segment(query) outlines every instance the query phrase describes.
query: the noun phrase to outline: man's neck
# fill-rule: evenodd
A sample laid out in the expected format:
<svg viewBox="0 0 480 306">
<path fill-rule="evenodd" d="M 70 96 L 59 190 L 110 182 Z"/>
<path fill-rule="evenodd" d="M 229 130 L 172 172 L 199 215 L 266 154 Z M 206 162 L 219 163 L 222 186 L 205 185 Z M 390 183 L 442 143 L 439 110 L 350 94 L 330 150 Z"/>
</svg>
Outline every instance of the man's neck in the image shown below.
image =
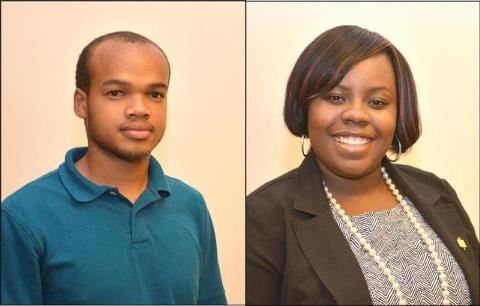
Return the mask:
<svg viewBox="0 0 480 306">
<path fill-rule="evenodd" d="M 148 185 L 148 177 L 149 157 L 134 163 L 123 160 L 111 154 L 107 153 L 100 149 L 90 146 L 88 152 L 79 160 L 75 164 L 78 171 L 89 180 L 98 185 L 117 187 L 120 193 L 128 199 L 133 204 Z"/>
</svg>

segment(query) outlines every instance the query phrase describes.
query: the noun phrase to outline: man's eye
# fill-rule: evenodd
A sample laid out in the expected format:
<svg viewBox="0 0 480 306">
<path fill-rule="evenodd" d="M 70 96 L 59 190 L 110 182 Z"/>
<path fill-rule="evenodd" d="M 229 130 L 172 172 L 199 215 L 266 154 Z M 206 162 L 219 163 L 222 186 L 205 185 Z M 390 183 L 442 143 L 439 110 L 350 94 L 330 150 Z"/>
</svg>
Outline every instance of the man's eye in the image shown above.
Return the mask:
<svg viewBox="0 0 480 306">
<path fill-rule="evenodd" d="M 158 100 L 164 98 L 165 96 L 164 94 L 157 92 L 153 92 L 149 94 L 151 95 L 150 96 L 154 99 Z"/>
<path fill-rule="evenodd" d="M 122 91 L 118 90 L 113 90 L 108 92 L 107 91 L 107 95 L 111 97 L 117 98 L 122 96 L 125 94 Z"/>
</svg>

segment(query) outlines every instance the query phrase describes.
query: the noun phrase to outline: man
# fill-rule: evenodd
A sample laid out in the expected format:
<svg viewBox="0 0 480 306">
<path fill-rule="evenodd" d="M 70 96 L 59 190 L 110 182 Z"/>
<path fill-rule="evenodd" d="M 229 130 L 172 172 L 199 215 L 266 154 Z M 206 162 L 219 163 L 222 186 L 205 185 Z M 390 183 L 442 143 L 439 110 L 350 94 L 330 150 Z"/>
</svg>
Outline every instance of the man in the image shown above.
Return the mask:
<svg viewBox="0 0 480 306">
<path fill-rule="evenodd" d="M 2 304 L 225 304 L 226 300 L 219 270 L 213 225 L 201 194 L 178 179 L 165 176 L 158 162 L 150 154 L 164 134 L 166 123 L 167 97 L 170 73 L 169 63 L 163 51 L 149 39 L 131 32 L 115 32 L 97 38 L 84 48 L 77 63 L 74 109 L 77 116 L 84 119 L 88 141 L 88 148 L 74 148 L 66 153 L 65 161 L 58 168 L 21 188 L 2 203 Z"/>
</svg>

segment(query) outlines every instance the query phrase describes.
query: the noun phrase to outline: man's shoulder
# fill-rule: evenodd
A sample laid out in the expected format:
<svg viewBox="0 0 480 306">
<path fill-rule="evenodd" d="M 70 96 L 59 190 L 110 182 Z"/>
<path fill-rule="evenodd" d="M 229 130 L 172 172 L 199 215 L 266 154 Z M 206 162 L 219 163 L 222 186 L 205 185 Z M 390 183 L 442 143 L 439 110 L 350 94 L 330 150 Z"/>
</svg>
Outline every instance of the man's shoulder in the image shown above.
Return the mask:
<svg viewBox="0 0 480 306">
<path fill-rule="evenodd" d="M 32 202 L 41 198 L 52 191 L 57 191 L 61 186 L 63 189 L 60 179 L 58 175 L 58 168 L 45 174 L 41 176 L 26 184 L 17 190 L 7 197 L 2 201 L 2 207 L 10 207 L 14 205 L 27 205 Z"/>
<path fill-rule="evenodd" d="M 183 180 L 176 177 L 165 175 L 165 178 L 167 183 L 169 187 L 172 192 L 177 192 L 186 193 L 190 195 L 201 196 L 201 193 L 195 188 Z"/>
<path fill-rule="evenodd" d="M 39 206 L 45 207 L 53 203 L 52 199 L 56 196 L 60 195 L 63 197 L 66 193 L 58 174 L 58 169 L 49 172 L 26 184 L 4 199 L 1 204 L 2 211 L 13 217 L 17 217 L 28 218 L 28 215 L 35 219 L 42 210 L 39 209 Z"/>
<path fill-rule="evenodd" d="M 170 190 L 170 197 L 177 202 L 184 203 L 199 203 L 204 206 L 204 200 L 203 196 L 200 191 L 184 181 L 178 178 L 170 176 L 165 175 L 165 179 Z"/>
</svg>

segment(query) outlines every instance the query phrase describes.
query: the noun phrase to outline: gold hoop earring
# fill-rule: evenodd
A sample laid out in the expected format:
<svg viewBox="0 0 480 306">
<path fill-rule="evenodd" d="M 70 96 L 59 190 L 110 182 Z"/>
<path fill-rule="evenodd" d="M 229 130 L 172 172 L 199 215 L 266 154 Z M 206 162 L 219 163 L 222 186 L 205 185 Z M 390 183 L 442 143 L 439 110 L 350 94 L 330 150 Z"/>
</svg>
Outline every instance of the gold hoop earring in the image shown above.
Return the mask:
<svg viewBox="0 0 480 306">
<path fill-rule="evenodd" d="M 394 162 L 398 161 L 402 152 L 401 142 L 400 141 L 396 134 L 395 133 L 394 138 L 398 139 L 397 140 L 398 146 L 398 152 L 396 153 L 396 157 L 395 159 L 391 159 L 387 157 L 388 158 L 390 162 Z"/>
</svg>

